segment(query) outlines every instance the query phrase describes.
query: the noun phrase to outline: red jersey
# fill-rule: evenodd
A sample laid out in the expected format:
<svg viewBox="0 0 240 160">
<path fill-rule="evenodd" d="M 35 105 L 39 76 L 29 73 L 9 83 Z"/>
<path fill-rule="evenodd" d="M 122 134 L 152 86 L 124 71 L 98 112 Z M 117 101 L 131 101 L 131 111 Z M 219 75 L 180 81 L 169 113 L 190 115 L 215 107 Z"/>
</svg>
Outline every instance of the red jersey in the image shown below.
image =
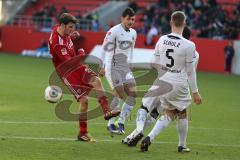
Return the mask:
<svg viewBox="0 0 240 160">
<path fill-rule="evenodd" d="M 92 76 L 96 76 L 96 73 L 95 73 L 90 70 L 89 70 L 87 66 L 81 64 L 76 67 L 78 68 L 72 68 L 71 72 L 66 74 L 61 72 L 65 72 L 66 69 L 62 68 L 61 67 L 62 64 L 68 61 L 72 60 L 78 55 L 85 55 L 84 51 L 83 49 L 79 49 L 76 53 L 74 45 L 72 41 L 72 37 L 68 35 L 64 36 L 61 36 L 57 31 L 57 29 L 59 25 L 55 25 L 49 39 L 49 47 L 50 53 L 52 56 L 52 60 L 56 70 L 63 82 L 68 86 L 71 91 L 75 96 L 78 100 L 81 96 L 81 95 L 86 94 L 90 91 L 92 87 L 88 83 Z M 80 59 L 75 59 L 78 60 Z"/>
<path fill-rule="evenodd" d="M 76 55 L 75 49 L 72 41 L 71 36 L 67 35 L 68 36 L 61 36 L 57 31 L 57 29 L 59 25 L 55 25 L 52 31 L 51 35 L 49 39 L 49 47 L 50 53 L 52 56 L 52 60 L 55 67 L 56 68 L 61 64 L 69 60 Z"/>
</svg>

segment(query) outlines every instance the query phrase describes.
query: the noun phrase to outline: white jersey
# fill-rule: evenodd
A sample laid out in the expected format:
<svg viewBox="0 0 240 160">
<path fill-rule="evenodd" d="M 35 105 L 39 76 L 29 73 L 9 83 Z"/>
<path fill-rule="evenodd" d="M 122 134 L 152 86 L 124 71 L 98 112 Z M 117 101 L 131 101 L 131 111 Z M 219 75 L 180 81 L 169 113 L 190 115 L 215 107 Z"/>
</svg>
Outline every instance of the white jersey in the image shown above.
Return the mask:
<svg viewBox="0 0 240 160">
<path fill-rule="evenodd" d="M 102 47 L 101 58 L 105 66 L 114 66 L 119 67 L 124 66 L 126 67 L 127 62 L 132 59 L 132 54 L 136 39 L 137 35 L 136 31 L 134 29 L 130 28 L 129 30 L 125 30 L 122 25 L 123 24 L 118 24 L 110 29 L 107 33 L 105 37 L 104 42 Z"/>
<path fill-rule="evenodd" d="M 195 69 L 197 69 L 199 58 L 199 54 L 196 50 L 195 52 L 194 59 Z"/>
<path fill-rule="evenodd" d="M 194 60 L 195 54 L 195 44 L 191 41 L 188 40 L 184 38 L 180 35 L 173 33 L 160 37 L 156 45 L 155 52 L 155 58 L 156 56 L 159 62 L 157 63 L 162 67 L 160 68 L 166 71 L 166 72 L 162 77 L 161 75 L 160 80 L 162 80 L 172 83 L 170 82 L 177 83 L 182 83 L 184 84 L 190 81 L 189 83 L 192 90 L 192 91 L 196 92 L 198 90 L 197 88 L 196 79 L 196 75 L 193 75 L 190 79 L 188 74 L 189 74 L 187 66 L 190 64 L 195 66 Z M 194 66 L 194 70 L 195 72 L 195 68 Z"/>
<path fill-rule="evenodd" d="M 181 111 L 187 108 L 191 103 L 191 97 L 189 88 L 190 87 L 194 93 L 198 91 L 196 80 L 196 73 L 195 71 L 198 64 L 199 56 L 198 52 L 195 49 L 195 44 L 188 40 L 177 34 L 171 33 L 172 34 L 162 36 L 158 41 L 155 48 L 155 53 L 152 60 L 152 66 L 158 70 L 158 78 L 150 88 L 147 93 L 142 100 L 142 104 L 150 111 L 153 109 L 155 100 L 159 98 L 161 103 L 158 107 L 160 109 L 165 108 L 170 110 L 175 109 Z"/>
</svg>

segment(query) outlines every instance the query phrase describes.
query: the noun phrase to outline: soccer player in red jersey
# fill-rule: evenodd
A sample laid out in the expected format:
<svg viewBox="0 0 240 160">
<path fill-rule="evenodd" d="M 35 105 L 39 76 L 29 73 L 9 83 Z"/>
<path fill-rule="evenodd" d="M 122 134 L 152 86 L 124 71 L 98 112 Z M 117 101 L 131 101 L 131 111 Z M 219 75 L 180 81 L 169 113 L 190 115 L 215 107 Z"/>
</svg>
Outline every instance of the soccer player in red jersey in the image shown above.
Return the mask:
<svg viewBox="0 0 240 160">
<path fill-rule="evenodd" d="M 52 56 L 52 60 L 55 68 L 60 78 L 68 87 L 74 95 L 80 105 L 79 131 L 78 140 L 85 141 L 96 141 L 87 133 L 87 121 L 88 99 L 88 93 L 93 89 L 95 90 L 98 98 L 98 102 L 99 102 L 102 108 L 104 115 L 105 121 L 120 114 L 120 111 L 111 111 L 106 97 L 104 93 L 104 90 L 100 79 L 95 72 L 91 71 L 87 66 L 82 64 L 78 65 L 76 69 L 72 70 L 70 74 L 65 74 L 63 65 L 70 66 L 72 64 L 66 65 L 66 63 L 79 56 L 82 57 L 86 54 L 82 48 L 77 50 L 73 43 L 74 39 L 80 36 L 78 32 L 75 30 L 76 26 L 77 20 L 74 16 L 68 13 L 63 13 L 60 17 L 59 24 L 55 25 L 52 31 L 51 35 L 49 39 L 49 46 L 50 52 Z"/>
</svg>

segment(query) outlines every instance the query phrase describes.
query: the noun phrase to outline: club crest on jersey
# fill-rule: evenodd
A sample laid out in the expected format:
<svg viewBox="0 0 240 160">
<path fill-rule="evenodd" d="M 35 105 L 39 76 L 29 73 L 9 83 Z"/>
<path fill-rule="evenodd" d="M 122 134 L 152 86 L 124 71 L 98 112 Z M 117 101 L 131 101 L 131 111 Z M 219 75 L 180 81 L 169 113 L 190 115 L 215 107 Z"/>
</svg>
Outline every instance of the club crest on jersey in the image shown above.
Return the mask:
<svg viewBox="0 0 240 160">
<path fill-rule="evenodd" d="M 61 51 L 62 55 L 67 55 L 67 51 L 66 48 L 62 48 Z"/>
<path fill-rule="evenodd" d="M 111 32 L 109 30 L 109 33 L 108 31 L 104 40 L 105 41 L 109 39 L 110 37 L 108 36 L 111 36 Z"/>
</svg>

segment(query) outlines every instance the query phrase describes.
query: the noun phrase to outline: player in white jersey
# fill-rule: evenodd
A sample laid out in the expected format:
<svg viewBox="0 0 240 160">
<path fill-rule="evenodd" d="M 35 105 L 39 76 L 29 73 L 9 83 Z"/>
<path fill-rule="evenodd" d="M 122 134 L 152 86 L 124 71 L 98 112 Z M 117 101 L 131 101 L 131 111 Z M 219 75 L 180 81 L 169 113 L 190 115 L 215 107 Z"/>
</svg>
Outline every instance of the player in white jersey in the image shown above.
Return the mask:
<svg viewBox="0 0 240 160">
<path fill-rule="evenodd" d="M 115 122 L 114 118 L 110 119 L 108 123 L 108 130 L 113 133 L 118 133 L 123 134 L 125 133 L 124 124 L 127 117 L 129 116 L 132 109 L 136 102 L 135 97 L 136 99 L 136 83 L 132 73 L 130 69 L 130 66 L 128 62 L 132 60 L 132 54 L 136 39 L 137 35 L 135 30 L 131 28 L 135 21 L 135 15 L 134 11 L 130 8 L 126 8 L 123 12 L 121 18 L 121 23 L 111 28 L 107 33 L 103 43 L 102 54 L 101 52 L 103 64 L 100 70 L 100 75 L 105 75 L 112 89 L 114 89 L 114 94 L 115 96 L 112 101 L 111 105 L 112 109 L 118 109 L 120 103 L 124 98 L 124 101 L 119 119 L 118 118 L 118 123 L 119 131 L 114 124 Z"/>
<path fill-rule="evenodd" d="M 151 105 L 152 109 L 152 110 L 148 115 L 144 124 L 143 130 L 144 129 L 150 126 L 150 125 L 155 123 L 159 115 L 163 113 L 164 112 L 164 108 L 161 105 L 161 103 L 159 97 L 153 97 L 156 99 L 154 99 L 150 97 L 146 97 L 142 99 L 143 103 L 146 106 Z M 130 143 L 128 142 L 134 138 L 138 133 L 137 129 L 136 129 L 124 139 L 123 138 L 122 143 L 127 144 L 129 144 L 129 146 L 136 146 L 138 142 L 139 141 L 131 141 Z M 191 32 L 189 28 L 188 27 L 184 27 L 183 34 L 182 36 L 186 39 L 189 39 L 191 35 Z M 196 70 L 197 68 L 197 67 L 199 59 L 199 55 L 197 51 L 195 51 L 194 59 L 193 59 Z M 159 70 L 157 67 L 160 67 L 160 73 L 159 78 L 162 74 L 161 71 L 161 67 L 155 63 L 157 63 L 158 62 L 154 62 L 155 58 L 155 54 L 152 61 L 152 65 L 155 69 Z M 143 134 L 143 131 L 142 132 Z"/>
<path fill-rule="evenodd" d="M 170 23 L 171 25 L 172 33 L 161 37 L 156 45 L 155 52 L 155 61 L 158 62 L 160 69 L 161 67 L 162 72 L 159 78 L 149 90 L 143 99 L 143 103 L 142 107 L 138 111 L 138 116 L 136 122 L 137 126 L 136 130 L 137 134 L 128 142 L 128 145 L 132 146 L 138 142 L 143 136 L 143 129 L 146 119 L 148 112 L 152 110 L 151 102 L 159 95 L 162 107 L 165 108 L 165 114 L 160 117 L 153 129 L 150 133 L 142 142 L 141 147 L 141 151 L 147 151 L 149 146 L 153 140 L 155 136 L 159 134 L 168 124 L 176 118 L 178 118 L 177 125 L 179 137 L 179 141 L 178 152 L 186 152 L 191 150 L 186 147 L 186 141 L 188 126 L 188 122 L 186 108 L 190 105 L 191 101 L 190 91 L 188 85 L 190 86 L 194 100 L 195 104 L 201 104 L 201 97 L 198 91 L 196 80 L 196 76 L 194 60 L 195 52 L 195 44 L 192 42 L 182 37 L 182 34 L 185 23 L 186 16 L 183 12 L 177 11 L 172 14 Z"/>
</svg>

